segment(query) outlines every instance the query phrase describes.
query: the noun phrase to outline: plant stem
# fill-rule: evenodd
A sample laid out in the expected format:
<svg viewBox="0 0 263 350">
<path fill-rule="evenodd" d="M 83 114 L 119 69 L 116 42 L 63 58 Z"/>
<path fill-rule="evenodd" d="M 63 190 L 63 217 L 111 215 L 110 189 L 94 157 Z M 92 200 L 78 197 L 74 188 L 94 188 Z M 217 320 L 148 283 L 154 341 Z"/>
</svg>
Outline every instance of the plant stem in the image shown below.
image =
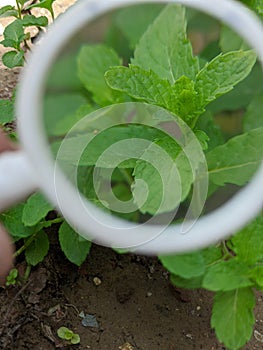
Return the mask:
<svg viewBox="0 0 263 350">
<path fill-rule="evenodd" d="M 127 170 L 121 168 L 119 169 L 124 178 L 129 186 L 131 186 L 133 182 L 133 178 L 132 177 L 127 171 Z"/>
<path fill-rule="evenodd" d="M 18 18 L 21 19 L 22 17 L 22 8 L 21 8 L 19 3 L 18 0 L 16 0 L 16 4 L 18 12 Z"/>
<path fill-rule="evenodd" d="M 21 253 L 27 249 L 34 240 L 36 236 L 39 232 L 38 230 L 37 232 L 36 232 L 26 240 L 23 246 L 14 253 L 14 258 L 18 257 Z"/>
<path fill-rule="evenodd" d="M 31 270 L 31 265 L 27 265 L 27 267 L 25 273 L 23 277 L 23 283 L 26 283 L 29 277 Z"/>
</svg>

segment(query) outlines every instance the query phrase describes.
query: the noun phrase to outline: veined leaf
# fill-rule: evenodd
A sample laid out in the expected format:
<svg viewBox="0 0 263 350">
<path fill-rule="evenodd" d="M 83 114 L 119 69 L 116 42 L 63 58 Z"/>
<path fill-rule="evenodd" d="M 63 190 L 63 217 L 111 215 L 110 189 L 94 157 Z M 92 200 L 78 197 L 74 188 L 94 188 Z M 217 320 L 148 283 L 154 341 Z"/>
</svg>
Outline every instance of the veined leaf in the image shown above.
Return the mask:
<svg viewBox="0 0 263 350">
<path fill-rule="evenodd" d="M 135 181 L 131 188 L 136 202 L 142 213 L 148 213 L 153 215 L 171 211 L 173 210 L 185 199 L 189 192 L 193 181 L 193 175 L 191 166 L 185 154 L 174 140 L 169 137 L 164 137 L 149 146 L 145 151 L 140 160 L 137 161 L 133 173 Z"/>
<path fill-rule="evenodd" d="M 121 30 L 125 36 L 129 41 L 129 46 L 134 49 L 139 40 L 146 30 L 147 28 L 153 21 L 157 16 L 163 8 L 163 4 L 156 4 L 150 3 L 152 4 L 143 4 L 126 7 L 119 11 L 116 17 L 116 24 Z M 133 24 L 136 19 L 136 25 Z"/>
<path fill-rule="evenodd" d="M 205 268 L 205 263 L 203 258 L 201 252 L 193 252 L 195 253 L 177 255 L 161 256 L 159 258 L 165 268 L 170 272 L 179 276 L 183 278 L 195 278 L 204 274 Z"/>
<path fill-rule="evenodd" d="M 114 102 L 121 102 L 118 99 L 120 94 L 118 94 L 109 88 L 109 87 L 106 83 L 104 75 L 109 68 L 113 66 L 118 66 L 122 63 L 120 59 L 115 51 L 103 45 L 87 45 L 82 47 L 78 56 L 78 72 L 79 78 L 87 90 L 93 94 L 94 101 L 100 105 L 103 106 L 110 104 Z"/>
<path fill-rule="evenodd" d="M 24 208 L 24 204 L 19 204 L 10 210 L 0 215 L 1 220 L 9 233 L 10 233 L 12 237 L 19 238 L 25 238 L 29 236 L 34 233 L 34 227 L 25 227 L 22 221 L 23 210 Z"/>
<path fill-rule="evenodd" d="M 196 79 L 195 89 L 199 95 L 201 100 L 201 104 L 203 107 L 218 97 L 232 90 L 234 86 L 244 79 L 250 72 L 256 61 L 256 54 L 252 51 L 236 51 L 223 54 L 221 54 L 205 65 L 205 67 L 197 74 Z"/>
<path fill-rule="evenodd" d="M 208 106 L 209 110 L 213 112 L 213 113 L 217 113 L 221 111 L 234 111 L 234 110 L 247 108 L 252 99 L 257 95 L 263 93 L 263 86 L 262 82 L 263 76 L 261 65 L 257 63 L 253 68 L 250 74 L 232 90 L 228 93 L 220 97 L 215 100 Z"/>
<path fill-rule="evenodd" d="M 18 15 L 18 11 L 14 8 L 16 7 L 9 5 L 7 5 L 0 8 L 0 18 L 6 17 L 10 17 L 12 16 L 17 17 Z"/>
<path fill-rule="evenodd" d="M 135 50 L 134 57 L 131 62 L 147 71 L 152 69 L 161 79 L 168 79 L 171 84 L 172 84 L 179 78 L 184 75 L 193 80 L 199 69 L 198 57 L 193 57 L 192 51 L 192 47 L 186 36 L 186 25 L 185 8 L 179 5 L 171 4 L 165 7 L 165 8 L 155 20 L 152 25 L 150 25 L 145 33 L 141 38 Z"/>
<path fill-rule="evenodd" d="M 27 201 L 24 206 L 22 218 L 24 225 L 28 226 L 32 226 L 36 225 L 39 221 L 45 218 L 49 211 L 53 210 L 53 206 L 49 203 L 47 201 L 42 194 L 38 192 L 38 193 L 33 194 Z"/>
<path fill-rule="evenodd" d="M 86 240 L 83 240 L 81 236 L 77 233 L 65 222 L 60 226 L 59 233 L 59 239 L 61 248 L 64 253 L 68 259 L 70 261 L 75 264 L 79 266 L 84 262 L 90 250 L 91 246 L 91 242 Z"/>
<path fill-rule="evenodd" d="M 191 277 L 189 278 L 183 277 L 173 274 L 171 276 L 171 282 L 178 287 L 183 288 L 193 289 L 202 287 L 203 278 L 207 268 L 210 264 L 213 264 L 218 261 L 222 258 L 222 252 L 220 247 L 211 247 L 201 250 L 200 252 L 203 258 L 199 260 L 201 261 L 203 260 L 205 265 L 205 269 L 201 269 L 203 270 L 203 274 L 195 277 Z M 183 254 L 182 257 L 184 256 Z"/>
<path fill-rule="evenodd" d="M 222 132 L 219 126 L 215 124 L 212 114 L 209 111 L 200 116 L 200 117 L 197 122 L 196 127 L 198 129 L 203 131 L 208 135 L 209 139 L 207 143 L 208 143 L 208 150 L 211 150 L 218 146 L 222 144 L 224 144 L 225 140 Z"/>
<path fill-rule="evenodd" d="M 41 16 L 37 17 L 33 15 L 27 15 L 23 17 L 22 22 L 23 26 L 27 27 L 28 26 L 47 26 L 48 24 L 48 20 L 46 16 Z"/>
<path fill-rule="evenodd" d="M 232 183 L 241 186 L 247 183 L 251 178 L 261 163 L 263 158 L 263 127 L 261 128 L 255 129 L 239 136 L 234 137 L 224 144 L 215 148 L 207 154 L 207 160 L 210 180 L 214 183 L 220 186 L 224 185 L 226 183 Z"/>
<path fill-rule="evenodd" d="M 152 71 L 147 71 L 139 67 L 130 64 L 129 68 L 125 67 L 115 67 L 111 69 L 106 72 L 105 77 L 107 82 L 110 87 L 116 90 L 125 92 L 132 97 L 137 99 L 146 101 L 150 103 L 154 103 L 167 108 L 171 109 L 172 98 L 173 92 L 172 87 L 168 81 L 169 80 L 161 79 Z"/>
<path fill-rule="evenodd" d="M 47 255 L 49 248 L 49 240 L 47 235 L 44 231 L 40 231 L 37 235 L 33 242 L 27 248 L 25 252 L 25 256 L 27 263 L 33 266 L 35 266 L 39 263 L 43 261 L 44 257 Z"/>
<path fill-rule="evenodd" d="M 148 71 L 134 65 L 130 65 L 129 68 L 125 67 L 115 67 L 107 71 L 105 75 L 106 80 L 109 86 L 113 89 L 124 92 L 135 99 L 142 100 L 166 108 L 182 118 L 187 122 L 197 115 L 201 114 L 203 110 L 199 108 L 199 98 L 194 89 L 194 82 L 185 76 L 183 76 L 176 81 L 172 86 L 167 79 L 161 79 L 152 70 Z"/>
<path fill-rule="evenodd" d="M 158 129 L 152 128 L 143 125 L 132 124 L 125 126 L 126 125 L 109 128 L 96 135 L 89 133 L 66 139 L 63 145 L 63 152 L 60 156 L 59 161 L 61 161 L 73 164 L 77 164 L 80 166 L 90 166 L 95 165 L 102 153 L 106 151 L 110 146 L 114 147 L 114 152 L 108 153 L 108 157 L 104 159 L 103 163 L 100 161 L 101 166 L 108 168 L 114 168 L 113 164 L 118 164 L 123 157 L 126 159 L 129 158 L 129 155 L 134 155 L 135 159 L 138 152 L 135 152 L 133 139 L 135 139 L 135 143 L 138 139 L 153 141 L 159 137 L 163 137 L 165 134 Z M 127 161 L 118 165 L 120 168 L 134 167 L 134 160 Z M 52 145 L 55 154 L 60 146 L 60 141 Z M 84 148 L 80 159 L 75 157 L 78 150 Z M 127 140 L 125 148 L 119 147 L 119 141 Z M 145 148 L 141 148 L 141 153 L 145 152 Z M 95 138 L 90 141 L 91 137 Z"/>
<path fill-rule="evenodd" d="M 17 67 L 23 66 L 24 62 L 24 52 L 22 51 L 16 52 L 18 51 L 8 51 L 10 52 L 6 52 L 2 57 L 2 61 L 5 66 L 12 69 L 12 68 Z"/>
<path fill-rule="evenodd" d="M 56 0 L 43 0 L 35 4 L 32 4 L 26 7 L 25 10 L 28 10 L 32 8 L 43 8 L 47 9 L 51 14 L 53 19 L 54 17 L 53 6 L 53 2 Z M 26 2 L 25 0 L 24 2 Z"/>
<path fill-rule="evenodd" d="M 240 260 L 250 265 L 263 261 L 263 221 L 261 217 L 259 217 L 243 229 L 231 239 L 233 246 L 232 248 L 237 255 Z"/>
<path fill-rule="evenodd" d="M 249 278 L 249 270 L 248 266 L 241 261 L 237 259 L 232 259 L 227 261 L 222 261 L 216 264 L 211 266 L 205 274 L 202 286 L 207 289 L 213 291 L 227 291 L 234 290 L 238 288 L 242 288 L 252 286 L 253 282 Z"/>
<path fill-rule="evenodd" d="M 4 124 L 13 121 L 15 117 L 14 108 L 14 101 L 12 100 L 5 99 L 1 99 L 0 102 L 0 124 Z"/>
<path fill-rule="evenodd" d="M 262 266 L 257 266 L 252 269 L 251 270 L 249 276 L 254 282 L 255 283 L 255 287 L 260 290 L 263 291 L 263 266 L 261 265 Z"/>
<path fill-rule="evenodd" d="M 13 40 L 17 43 L 20 44 L 23 39 L 24 32 L 23 27 L 22 20 L 18 19 L 8 25 L 5 29 L 3 34 L 5 39 L 8 39 Z"/>
<path fill-rule="evenodd" d="M 253 310 L 255 303 L 255 297 L 252 288 L 243 288 L 227 292 L 218 292 L 215 297 L 213 306 L 211 324 L 215 331 L 218 338 L 230 350 L 237 350 L 243 347 L 246 342 L 251 338 L 255 320 Z"/>
</svg>

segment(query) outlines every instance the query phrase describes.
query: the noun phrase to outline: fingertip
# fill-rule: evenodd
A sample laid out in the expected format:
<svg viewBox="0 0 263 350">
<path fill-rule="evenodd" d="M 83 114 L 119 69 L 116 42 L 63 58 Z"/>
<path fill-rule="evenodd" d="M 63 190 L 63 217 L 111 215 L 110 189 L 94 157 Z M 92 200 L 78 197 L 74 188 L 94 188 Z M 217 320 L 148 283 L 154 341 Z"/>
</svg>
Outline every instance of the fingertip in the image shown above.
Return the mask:
<svg viewBox="0 0 263 350">
<path fill-rule="evenodd" d="M 0 284 L 4 284 L 5 278 L 10 270 L 13 264 L 13 256 L 14 250 L 12 242 L 10 237 L 1 225 L 0 226 Z"/>
</svg>

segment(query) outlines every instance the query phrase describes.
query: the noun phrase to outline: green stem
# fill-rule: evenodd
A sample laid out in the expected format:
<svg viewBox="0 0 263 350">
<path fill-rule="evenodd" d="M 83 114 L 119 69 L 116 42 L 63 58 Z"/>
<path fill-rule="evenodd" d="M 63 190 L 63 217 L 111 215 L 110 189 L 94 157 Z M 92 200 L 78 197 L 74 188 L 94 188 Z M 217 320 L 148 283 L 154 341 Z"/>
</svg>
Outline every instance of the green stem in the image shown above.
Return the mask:
<svg viewBox="0 0 263 350">
<path fill-rule="evenodd" d="M 31 271 L 31 265 L 27 265 L 27 267 L 23 277 L 23 283 L 26 283 L 30 275 Z"/>
<path fill-rule="evenodd" d="M 54 14 L 54 12 L 51 4 L 50 14 L 51 12 L 52 21 L 56 20 L 55 19 Z"/>
<path fill-rule="evenodd" d="M 226 259 L 229 258 L 233 258 L 234 256 L 228 248 L 226 244 L 226 241 L 223 241 L 222 243 L 222 247 L 224 255 L 225 260 Z"/>
<path fill-rule="evenodd" d="M 128 173 L 126 169 L 121 168 L 119 169 L 124 178 L 128 184 L 130 186 L 131 186 L 134 180 L 133 180 L 132 176 Z"/>
<path fill-rule="evenodd" d="M 15 252 L 14 257 L 15 258 L 17 257 L 23 252 L 27 249 L 34 240 L 36 236 L 39 232 L 38 230 L 37 232 L 36 232 L 26 240 L 23 246 Z"/>
<path fill-rule="evenodd" d="M 18 18 L 21 19 L 22 17 L 22 8 L 21 8 L 19 3 L 18 0 L 16 0 L 16 4 L 18 12 Z"/>
</svg>

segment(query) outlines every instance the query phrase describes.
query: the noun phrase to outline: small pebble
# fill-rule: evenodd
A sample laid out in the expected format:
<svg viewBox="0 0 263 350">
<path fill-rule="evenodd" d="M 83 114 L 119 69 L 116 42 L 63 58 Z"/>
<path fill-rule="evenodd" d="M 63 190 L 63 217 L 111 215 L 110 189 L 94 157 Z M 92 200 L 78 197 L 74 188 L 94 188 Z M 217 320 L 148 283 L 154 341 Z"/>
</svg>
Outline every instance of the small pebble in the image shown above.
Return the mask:
<svg viewBox="0 0 263 350">
<path fill-rule="evenodd" d="M 147 292 L 147 297 L 151 297 L 152 296 L 152 292 Z"/>
<path fill-rule="evenodd" d="M 134 350 L 134 348 L 130 343 L 127 342 L 118 348 L 121 350 Z"/>
<path fill-rule="evenodd" d="M 93 278 L 93 283 L 97 286 L 101 285 L 102 282 L 100 278 L 96 277 Z"/>
<path fill-rule="evenodd" d="M 197 306 L 196 310 L 197 308 L 197 311 L 200 311 L 201 310 L 201 306 Z"/>
<path fill-rule="evenodd" d="M 254 332 L 254 336 L 256 339 L 258 341 L 262 343 L 263 343 L 263 334 L 259 332 L 256 330 Z"/>
</svg>

